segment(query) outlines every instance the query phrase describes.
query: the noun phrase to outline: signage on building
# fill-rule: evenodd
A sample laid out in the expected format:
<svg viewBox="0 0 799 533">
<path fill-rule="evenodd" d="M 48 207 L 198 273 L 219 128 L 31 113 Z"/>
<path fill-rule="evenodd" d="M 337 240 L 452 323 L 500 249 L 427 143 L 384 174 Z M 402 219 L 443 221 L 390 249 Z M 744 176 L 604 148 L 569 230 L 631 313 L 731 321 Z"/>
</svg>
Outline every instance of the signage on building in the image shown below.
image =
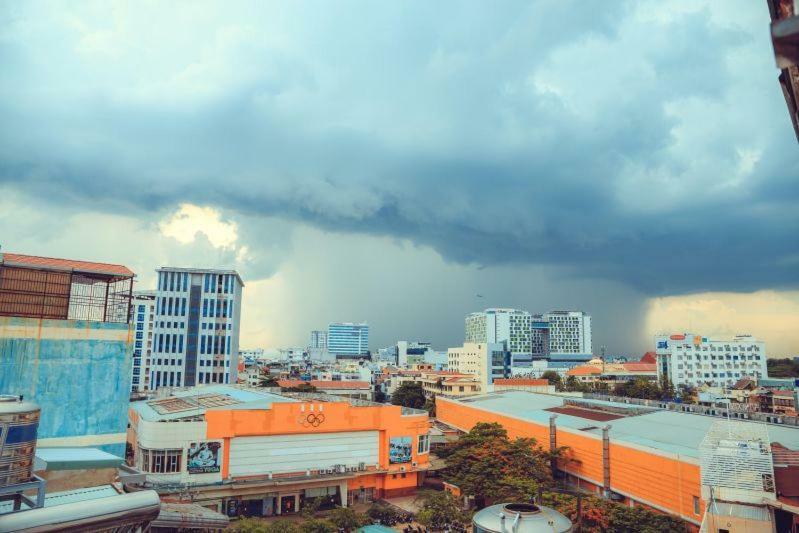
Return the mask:
<svg viewBox="0 0 799 533">
<path fill-rule="evenodd" d="M 411 437 L 392 437 L 389 442 L 389 461 L 391 464 L 406 463 L 411 462 L 412 454 Z"/>
<path fill-rule="evenodd" d="M 212 441 L 208 442 L 202 442 L 192 443 L 188 451 L 187 459 L 188 474 L 216 473 L 220 472 L 220 449 L 222 445 L 220 442 Z"/>
<path fill-rule="evenodd" d="M 657 349 L 667 349 L 668 347 L 668 341 L 664 340 L 660 341 L 658 341 L 657 345 Z"/>
</svg>

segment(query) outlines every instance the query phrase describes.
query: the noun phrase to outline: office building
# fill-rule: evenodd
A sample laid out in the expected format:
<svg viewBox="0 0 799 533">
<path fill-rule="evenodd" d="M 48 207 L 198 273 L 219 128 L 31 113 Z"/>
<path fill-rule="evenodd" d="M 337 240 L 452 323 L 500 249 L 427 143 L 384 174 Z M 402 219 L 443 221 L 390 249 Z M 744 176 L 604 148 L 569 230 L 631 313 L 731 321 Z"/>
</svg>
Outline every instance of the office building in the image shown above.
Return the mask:
<svg viewBox="0 0 799 533">
<path fill-rule="evenodd" d="M 511 354 L 505 349 L 505 343 L 466 343 L 461 347 L 448 348 L 448 371 L 463 374 L 470 374 L 476 376 L 480 384 L 482 393 L 488 392 L 495 378 L 506 378 L 510 376 L 510 362 Z"/>
<path fill-rule="evenodd" d="M 131 312 L 131 319 L 134 330 L 134 344 L 131 379 L 131 393 L 149 391 L 150 366 L 152 351 L 152 343 L 155 308 L 155 291 L 138 291 L 133 293 Z"/>
<path fill-rule="evenodd" d="M 552 311 L 542 316 L 548 325 L 549 349 L 549 354 L 592 354 L 592 339 L 591 316 L 581 311 Z"/>
<path fill-rule="evenodd" d="M 243 284 L 237 272 L 226 270 L 196 269 L 166 267 L 157 269 L 158 277 L 153 334 L 153 344 L 150 375 L 150 388 L 169 387 L 186 387 L 208 383 L 236 383 L 237 377 L 241 299 Z"/>
<path fill-rule="evenodd" d="M 767 357 L 765 343 L 747 335 L 737 336 L 730 340 L 713 340 L 701 335 L 684 333 L 669 335 L 659 335 L 655 337 L 657 361 L 658 378 L 668 378 L 675 387 L 680 385 L 692 387 L 707 385 L 713 387 L 731 387 L 740 379 L 746 377 L 758 379 L 767 377 Z"/>
<path fill-rule="evenodd" d="M 795 521 L 798 469 L 795 462 L 799 454 L 799 427 L 786 424 L 758 424 L 769 437 L 756 439 L 737 436 L 749 433 L 750 422 L 686 412 L 699 406 L 672 404 L 664 408 L 658 399 L 646 405 L 628 404 L 519 391 L 503 391 L 462 400 L 436 397 L 437 421 L 467 432 L 479 422 L 496 422 L 505 427 L 510 438 L 529 437 L 553 447 L 568 447 L 568 457 L 559 459 L 555 466 L 565 482 L 579 490 L 601 496 L 631 507 L 644 506 L 679 517 L 698 529 L 708 513 L 733 517 L 744 515 L 753 518 L 772 515 L 778 526 L 765 529 L 758 527 L 733 529 L 729 531 L 791 531 Z M 757 498 L 747 504 L 721 504 L 720 499 L 739 501 L 740 494 L 729 494 L 729 480 L 743 488 L 745 483 Z M 760 469 L 741 467 L 756 460 Z"/>
<path fill-rule="evenodd" d="M 513 354 L 531 354 L 531 313 L 522 310 L 499 308 L 491 308 L 484 311 L 470 314 L 465 318 L 465 343 L 505 343 L 507 349 Z"/>
<path fill-rule="evenodd" d="M 369 351 L 368 343 L 369 331 L 369 326 L 365 323 L 331 323 L 328 327 L 327 341 L 328 351 L 333 355 L 339 358 L 365 356 Z"/>
<path fill-rule="evenodd" d="M 122 265 L 4 253 L 0 257 L 0 393 L 24 396 L 41 406 L 41 417 L 38 427 L 38 447 L 96 447 L 120 457 L 125 453 L 126 412 L 130 397 L 133 342 L 129 323 L 134 272 Z"/>
<path fill-rule="evenodd" d="M 130 444 L 133 450 L 133 466 L 146 473 L 147 486 L 156 489 L 164 499 L 178 498 L 190 490 L 193 502 L 231 516 L 270 516 L 296 513 L 313 500 L 323 509 L 338 505 L 344 506 L 414 493 L 429 466 L 429 419 L 426 411 L 323 394 L 295 396 L 242 389 L 226 385 L 211 385 L 177 392 L 168 398 L 130 403 Z"/>
<path fill-rule="evenodd" d="M 310 336 L 310 341 L 309 348 L 313 350 L 327 350 L 327 332 L 322 330 L 312 330 Z"/>
</svg>

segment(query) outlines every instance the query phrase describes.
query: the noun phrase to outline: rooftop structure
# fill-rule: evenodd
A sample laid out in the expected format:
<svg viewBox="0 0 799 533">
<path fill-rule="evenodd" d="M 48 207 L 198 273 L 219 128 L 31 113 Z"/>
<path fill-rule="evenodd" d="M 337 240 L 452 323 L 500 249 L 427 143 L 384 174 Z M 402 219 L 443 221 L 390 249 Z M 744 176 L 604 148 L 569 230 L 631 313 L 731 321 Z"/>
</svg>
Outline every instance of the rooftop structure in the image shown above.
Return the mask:
<svg viewBox="0 0 799 533">
<path fill-rule="evenodd" d="M 121 265 L 62 259 L 0 252 L 0 316 L 71 320 L 83 320 L 109 322 L 128 322 L 134 272 Z"/>
</svg>

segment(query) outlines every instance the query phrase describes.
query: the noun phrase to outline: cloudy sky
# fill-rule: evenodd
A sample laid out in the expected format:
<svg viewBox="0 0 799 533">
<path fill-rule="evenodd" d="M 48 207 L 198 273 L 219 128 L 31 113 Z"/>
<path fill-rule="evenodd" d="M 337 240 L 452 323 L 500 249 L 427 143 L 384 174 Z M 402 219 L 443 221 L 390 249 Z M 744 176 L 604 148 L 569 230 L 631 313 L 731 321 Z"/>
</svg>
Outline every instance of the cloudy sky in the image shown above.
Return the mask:
<svg viewBox="0 0 799 533">
<path fill-rule="evenodd" d="M 427 339 L 440 349 L 462 341 L 464 314 L 487 306 L 513 306 L 531 310 L 582 309 L 594 315 L 595 351 L 605 344 L 611 353 L 637 353 L 650 347 L 656 331 L 689 330 L 716 336 L 747 332 L 767 340 L 772 355 L 799 354 L 799 151 L 777 81 L 764 1 L 581 1 L 547 0 L 516 2 L 3 2 L 0 6 L 0 242 L 7 251 L 126 263 L 138 273 L 138 288 L 151 288 L 158 265 L 238 268 L 246 282 L 241 345 L 269 347 L 305 344 L 309 330 L 333 321 L 369 321 L 373 349 L 400 339 Z"/>
</svg>

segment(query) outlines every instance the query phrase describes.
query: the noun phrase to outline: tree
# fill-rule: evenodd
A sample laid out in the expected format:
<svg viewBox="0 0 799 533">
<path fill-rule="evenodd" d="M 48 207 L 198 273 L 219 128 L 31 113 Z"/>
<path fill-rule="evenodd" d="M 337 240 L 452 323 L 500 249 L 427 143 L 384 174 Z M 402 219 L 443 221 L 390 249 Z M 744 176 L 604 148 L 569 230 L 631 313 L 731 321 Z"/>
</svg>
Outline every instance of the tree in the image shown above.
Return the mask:
<svg viewBox="0 0 799 533">
<path fill-rule="evenodd" d="M 784 358 L 782 359 L 767 359 L 767 373 L 769 377 L 776 378 L 784 378 L 799 377 L 799 361 L 788 358 Z"/>
<path fill-rule="evenodd" d="M 509 439 L 506 430 L 499 424 L 481 422 L 457 441 L 446 446 L 442 455 L 446 456 L 447 466 L 444 473 L 445 479 L 459 487 L 463 493 L 474 497 L 479 507 L 483 507 L 488 500 L 497 501 L 527 500 L 533 497 L 540 487 L 552 485 L 551 459 L 560 455 L 560 450 L 552 453 L 539 447 L 535 439 L 525 438 Z"/>
<path fill-rule="evenodd" d="M 380 403 L 385 403 L 386 399 L 386 394 L 381 390 L 376 390 L 374 394 L 374 401 Z"/>
<path fill-rule="evenodd" d="M 365 525 L 370 522 L 368 518 L 365 514 L 358 513 L 351 508 L 337 507 L 330 512 L 328 517 L 330 522 L 338 528 L 348 532 L 357 530 L 360 527 Z"/>
<path fill-rule="evenodd" d="M 547 379 L 550 385 L 554 385 L 558 391 L 563 390 L 563 382 L 562 378 L 558 372 L 552 370 L 548 370 L 541 375 L 541 379 Z"/>
<path fill-rule="evenodd" d="M 306 393 L 315 392 L 318 390 L 314 386 L 309 383 L 301 383 L 295 386 L 285 387 L 280 388 L 284 392 L 295 392 Z"/>
<path fill-rule="evenodd" d="M 424 409 L 427 410 L 430 417 L 433 418 L 436 416 L 436 399 L 435 394 L 432 394 L 430 398 L 427 398 L 424 405 Z"/>
<path fill-rule="evenodd" d="M 241 518 L 232 526 L 232 530 L 241 533 L 305 533 L 298 524 L 285 520 L 281 520 L 270 523 L 264 523 L 252 518 Z"/>
<path fill-rule="evenodd" d="M 398 508 L 379 502 L 372 505 L 367 511 L 367 516 L 373 520 L 385 524 L 397 521 L 401 514 Z"/>
<path fill-rule="evenodd" d="M 574 375 L 570 375 L 566 380 L 564 384 L 564 390 L 571 392 L 586 392 L 587 388 L 584 384 L 579 381 Z"/>
<path fill-rule="evenodd" d="M 660 399 L 664 397 L 664 393 L 656 383 L 640 378 L 634 380 L 621 383 L 616 386 L 614 393 L 619 396 L 643 399 Z"/>
<path fill-rule="evenodd" d="M 400 405 L 406 407 L 420 409 L 424 408 L 426 399 L 421 383 L 415 382 L 405 382 L 400 385 L 391 397 L 391 403 L 395 405 Z"/>
<path fill-rule="evenodd" d="M 329 520 L 314 518 L 310 518 L 303 521 L 299 526 L 299 531 L 303 533 L 337 533 L 338 529 L 334 523 Z"/>
<path fill-rule="evenodd" d="M 685 522 L 678 518 L 639 507 L 632 508 L 603 499 L 585 495 L 582 501 L 582 532 L 587 533 L 684 533 L 688 531 Z M 555 508 L 569 518 L 573 523 L 577 523 L 577 512 L 576 497 L 568 494 L 562 494 L 544 493 L 541 504 Z"/>
<path fill-rule="evenodd" d="M 420 524 L 433 529 L 443 529 L 454 524 L 463 525 L 468 522 L 468 516 L 462 509 L 459 500 L 447 491 L 438 491 L 426 490 L 420 492 L 416 500 L 420 510 L 416 515 L 416 519 Z"/>
</svg>

